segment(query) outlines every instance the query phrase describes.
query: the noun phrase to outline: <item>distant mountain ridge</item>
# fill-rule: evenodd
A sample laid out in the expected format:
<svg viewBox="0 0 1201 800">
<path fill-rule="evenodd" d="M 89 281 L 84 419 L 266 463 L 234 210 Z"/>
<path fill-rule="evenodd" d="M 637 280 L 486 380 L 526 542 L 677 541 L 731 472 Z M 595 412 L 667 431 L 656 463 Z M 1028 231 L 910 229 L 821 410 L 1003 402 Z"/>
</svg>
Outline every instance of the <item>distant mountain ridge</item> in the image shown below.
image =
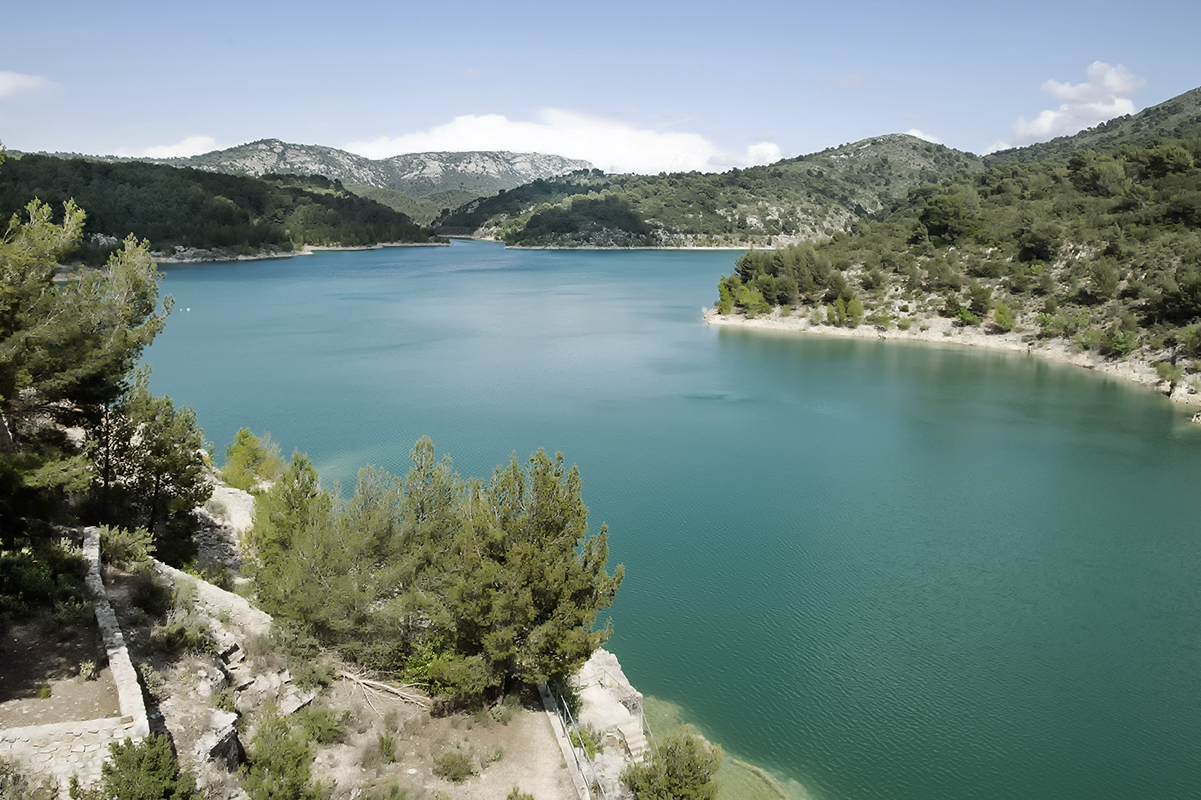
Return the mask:
<svg viewBox="0 0 1201 800">
<path fill-rule="evenodd" d="M 317 175 L 346 184 L 356 184 L 399 192 L 413 198 L 422 198 L 433 193 L 450 190 L 467 191 L 480 197 L 537 180 L 549 178 L 592 167 L 590 162 L 553 155 L 501 151 L 435 152 L 404 154 L 376 160 L 331 147 L 288 143 L 277 139 L 265 139 L 234 147 L 185 158 L 139 160 L 174 166 L 259 177 L 265 174 Z"/>
</svg>

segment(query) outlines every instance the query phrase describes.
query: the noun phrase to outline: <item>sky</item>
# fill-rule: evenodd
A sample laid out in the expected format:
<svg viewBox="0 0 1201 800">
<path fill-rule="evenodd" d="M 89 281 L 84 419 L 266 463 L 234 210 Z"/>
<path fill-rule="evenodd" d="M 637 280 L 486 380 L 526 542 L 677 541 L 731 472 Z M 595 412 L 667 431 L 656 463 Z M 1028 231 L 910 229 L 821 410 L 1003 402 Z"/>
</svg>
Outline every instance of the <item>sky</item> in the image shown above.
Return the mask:
<svg viewBox="0 0 1201 800">
<path fill-rule="evenodd" d="M 1164 101 L 1201 85 L 1201 3 L 1172 1 L 898 2 L 879 0 L 709 3 L 611 0 L 607 2 L 322 2 L 57 0 L 53 3 L 0 2 L 0 142 L 12 150 L 152 156 L 190 155 L 266 138 L 341 148 L 376 159 L 407 152 L 491 149 L 550 153 L 585 159 L 608 172 L 715 171 L 792 157 L 882 134 L 907 133 L 973 153 L 1045 141 Z"/>
</svg>

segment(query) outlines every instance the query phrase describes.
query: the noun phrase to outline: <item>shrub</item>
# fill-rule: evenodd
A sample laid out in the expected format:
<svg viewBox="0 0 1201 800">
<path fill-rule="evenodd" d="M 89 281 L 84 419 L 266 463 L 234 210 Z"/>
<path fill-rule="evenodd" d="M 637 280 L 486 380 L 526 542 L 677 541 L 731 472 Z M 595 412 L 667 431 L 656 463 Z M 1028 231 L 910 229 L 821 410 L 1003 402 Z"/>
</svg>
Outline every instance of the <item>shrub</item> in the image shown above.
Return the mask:
<svg viewBox="0 0 1201 800">
<path fill-rule="evenodd" d="M 133 577 L 130 595 L 130 601 L 135 607 L 152 616 L 161 617 L 169 611 L 172 605 L 173 594 L 169 585 L 164 581 L 150 568 L 145 567 L 138 570 Z"/>
<path fill-rule="evenodd" d="M 681 735 L 665 739 L 646 762 L 630 766 L 622 774 L 622 780 L 638 800 L 716 800 L 718 787 L 714 779 L 720 765 L 722 756 L 721 747 L 709 744 L 696 733 L 687 732 Z"/>
<path fill-rule="evenodd" d="M 249 491 L 254 489 L 263 481 L 273 481 L 279 478 L 283 471 L 284 463 L 278 447 L 266 432 L 261 440 L 246 428 L 241 428 L 225 451 L 226 462 L 221 471 L 222 479 L 232 487 Z"/>
<path fill-rule="evenodd" d="M 80 598 L 72 598 L 55 601 L 51 613 L 51 618 L 60 629 L 60 634 L 68 633 L 65 629 L 71 626 L 89 622 L 94 613 L 93 607 L 90 601 Z"/>
<path fill-rule="evenodd" d="M 581 748 L 586 752 L 589 759 L 594 759 L 597 753 L 601 749 L 600 740 L 600 735 L 592 725 L 585 725 L 583 726 L 578 726 L 570 731 L 570 740 L 573 745 Z"/>
<path fill-rule="evenodd" d="M 64 603 L 73 604 L 88 601 L 84 580 L 89 566 L 80 552 L 56 543 L 38 547 L 32 552 L 19 552 L 0 555 L 0 625 L 6 620 L 26 618 L 42 609 L 54 610 L 57 605 Z M 70 617 L 79 607 L 59 609 Z"/>
<path fill-rule="evenodd" d="M 102 765 L 102 777 L 99 787 L 88 790 L 81 789 L 76 778 L 72 778 L 70 794 L 73 800 L 202 800 L 194 777 L 190 772 L 182 770 L 173 751 L 170 738 L 166 735 L 151 734 L 140 743 L 113 742 L 110 746 L 110 758 Z"/>
<path fill-rule="evenodd" d="M 144 562 L 156 552 L 152 534 L 144 526 L 131 530 L 127 528 L 100 526 L 100 544 L 102 561 L 107 564 L 129 565 Z"/>
<path fill-rule="evenodd" d="M 471 758 L 457 750 L 447 750 L 438 756 L 434 757 L 434 774 L 454 783 L 459 783 L 477 774 L 478 770 Z"/>
<path fill-rule="evenodd" d="M 242 767 L 243 787 L 251 800 L 319 800 L 322 792 L 311 783 L 311 768 L 314 756 L 304 732 L 292 729 L 288 720 L 273 713 L 269 713 L 259 721 L 252 741 L 247 764 Z"/>
<path fill-rule="evenodd" d="M 994 324 L 1001 332 L 1009 332 L 1014 328 L 1015 322 L 1012 313 L 1007 304 L 1003 301 L 998 301 L 995 308 L 994 320 Z"/>
<path fill-rule="evenodd" d="M 6 759 L 0 759 L 0 796 L 8 800 L 54 800 L 57 796 L 57 791 L 52 781 L 48 778 L 36 783 L 23 772 L 17 763 Z"/>
<path fill-rule="evenodd" d="M 185 617 L 172 620 L 163 625 L 156 627 L 151 636 L 152 644 L 161 651 L 173 653 L 184 652 L 202 654 L 215 652 L 216 644 L 207 626 L 200 622 Z"/>
<path fill-rule="evenodd" d="M 169 694 L 166 681 L 158 671 L 151 665 L 145 662 L 135 662 L 134 666 L 146 695 L 152 701 L 160 701 L 167 698 Z"/>
<path fill-rule="evenodd" d="M 382 731 L 377 736 L 377 745 L 381 759 L 387 763 L 394 763 L 396 760 L 396 740 L 394 734 L 390 731 Z"/>
<path fill-rule="evenodd" d="M 493 719 L 503 725 L 508 725 L 515 715 L 515 709 L 512 704 L 505 702 L 494 706 L 489 709 L 489 713 Z"/>
<path fill-rule="evenodd" d="M 293 680 L 299 688 L 313 689 L 319 686 L 326 686 L 333 682 L 335 671 L 333 665 L 327 660 L 319 658 L 310 660 L 303 660 L 293 665 L 291 669 Z"/>
<path fill-rule="evenodd" d="M 864 316 L 864 309 L 862 304 L 858 298 L 853 298 L 847 303 L 846 310 L 846 317 L 851 327 L 857 327 L 863 322 Z"/>
<path fill-rule="evenodd" d="M 342 741 L 344 737 L 344 725 L 346 714 L 339 714 L 327 709 L 304 708 L 297 717 L 309 740 L 325 745 Z"/>
<path fill-rule="evenodd" d="M 535 800 L 535 798 L 531 795 L 520 791 L 519 787 L 514 787 L 511 792 L 507 795 L 506 800 Z"/>
<path fill-rule="evenodd" d="M 406 800 L 408 793 L 404 790 L 393 780 L 383 785 L 375 787 L 366 794 L 367 800 Z"/>
<path fill-rule="evenodd" d="M 1114 328 L 1104 332 L 1100 342 L 1100 352 L 1104 355 L 1115 356 L 1121 358 L 1127 357 L 1137 346 L 1137 334 L 1120 328 Z"/>
<path fill-rule="evenodd" d="M 91 660 L 83 660 L 79 666 L 79 676 L 86 681 L 92 681 L 96 679 L 98 674 L 95 662 Z"/>
</svg>

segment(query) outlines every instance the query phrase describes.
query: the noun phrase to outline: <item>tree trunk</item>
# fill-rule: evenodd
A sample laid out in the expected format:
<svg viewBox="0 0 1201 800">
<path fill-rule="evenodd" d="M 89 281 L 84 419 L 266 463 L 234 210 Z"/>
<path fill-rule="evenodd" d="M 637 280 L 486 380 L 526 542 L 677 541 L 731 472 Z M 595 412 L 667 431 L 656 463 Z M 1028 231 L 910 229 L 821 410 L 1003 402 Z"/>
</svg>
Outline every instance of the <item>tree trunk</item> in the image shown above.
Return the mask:
<svg viewBox="0 0 1201 800">
<path fill-rule="evenodd" d="M 10 431 L 7 419 L 3 414 L 0 414 L 0 452 L 11 453 L 16 451 L 16 446 Z"/>
</svg>

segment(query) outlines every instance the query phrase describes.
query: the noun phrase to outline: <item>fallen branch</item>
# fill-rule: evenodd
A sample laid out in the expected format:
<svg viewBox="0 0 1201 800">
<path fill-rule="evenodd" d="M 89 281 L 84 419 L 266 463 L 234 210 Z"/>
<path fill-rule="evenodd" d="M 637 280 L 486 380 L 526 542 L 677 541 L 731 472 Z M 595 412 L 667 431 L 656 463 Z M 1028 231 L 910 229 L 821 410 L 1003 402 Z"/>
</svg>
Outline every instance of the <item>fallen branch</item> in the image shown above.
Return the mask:
<svg viewBox="0 0 1201 800">
<path fill-rule="evenodd" d="M 374 692 L 380 695 L 394 697 L 423 708 L 429 708 L 432 704 L 430 700 L 422 695 L 407 691 L 415 687 L 408 684 L 398 687 L 363 677 L 363 676 L 344 670 L 340 670 L 337 677 L 350 681 L 361 688 L 368 703 L 378 716 L 379 712 L 372 701 L 369 693 Z"/>
</svg>

